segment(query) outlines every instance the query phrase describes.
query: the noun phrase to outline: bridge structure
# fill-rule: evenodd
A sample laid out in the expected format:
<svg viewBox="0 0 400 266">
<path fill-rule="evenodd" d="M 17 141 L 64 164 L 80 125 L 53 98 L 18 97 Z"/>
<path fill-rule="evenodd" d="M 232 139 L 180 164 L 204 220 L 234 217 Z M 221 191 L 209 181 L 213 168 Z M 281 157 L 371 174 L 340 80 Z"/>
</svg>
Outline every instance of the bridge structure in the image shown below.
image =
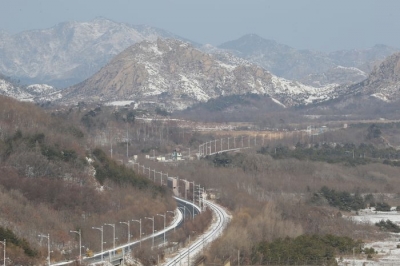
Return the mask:
<svg viewBox="0 0 400 266">
<path fill-rule="evenodd" d="M 199 145 L 197 154 L 199 158 L 216 154 L 252 148 L 258 148 L 272 143 L 275 141 L 286 141 L 293 145 L 299 142 L 313 142 L 314 139 L 328 131 L 328 127 L 319 127 L 319 128 L 308 126 L 306 130 L 282 131 L 260 131 L 256 133 L 244 135 L 239 135 L 235 136 L 235 131 L 231 131 L 233 136 L 215 139 L 206 142 Z"/>
<path fill-rule="evenodd" d="M 253 135 L 245 135 L 229 137 L 224 138 L 216 139 L 200 144 L 198 151 L 199 157 L 203 157 L 220 153 L 228 152 L 233 151 L 237 151 L 254 147 L 264 146 L 268 141 L 270 142 L 275 139 L 282 139 L 284 136 L 284 132 L 272 132 L 265 134 Z"/>
</svg>

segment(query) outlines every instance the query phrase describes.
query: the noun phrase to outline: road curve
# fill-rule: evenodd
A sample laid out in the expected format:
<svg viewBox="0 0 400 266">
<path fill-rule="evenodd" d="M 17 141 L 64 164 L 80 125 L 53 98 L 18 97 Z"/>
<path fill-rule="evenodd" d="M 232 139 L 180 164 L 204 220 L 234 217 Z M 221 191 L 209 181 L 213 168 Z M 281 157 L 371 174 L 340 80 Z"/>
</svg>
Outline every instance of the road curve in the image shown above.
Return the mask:
<svg viewBox="0 0 400 266">
<path fill-rule="evenodd" d="M 170 225 L 164 229 L 158 231 L 154 234 L 148 235 L 142 238 L 142 242 L 150 239 L 153 237 L 159 236 L 163 234 L 165 232 L 173 230 L 176 227 L 182 222 L 183 218 L 183 216 L 181 212 L 180 212 L 179 209 L 175 210 L 175 214 L 174 219 Z M 103 253 L 104 256 L 108 256 L 112 252 L 123 248 L 124 249 L 140 244 L 140 240 L 135 240 L 128 244 L 124 244 L 116 247 L 115 249 L 105 250 Z M 102 253 L 97 253 L 90 257 L 84 257 L 82 262 L 89 263 L 98 262 L 102 260 L 95 258 L 100 258 L 100 257 Z M 52 263 L 51 266 L 56 266 L 67 265 L 75 263 L 75 260 L 71 260 L 69 261 L 60 262 L 56 263 Z M 181 199 L 176 199 L 190 204 L 192 203 L 185 201 Z M 200 210 L 196 205 L 196 207 L 200 212 Z"/>
<path fill-rule="evenodd" d="M 231 216 L 220 206 L 212 202 L 213 201 L 204 200 L 205 205 L 211 209 L 214 214 L 212 223 L 210 227 L 204 234 L 200 236 L 192 243 L 187 247 L 179 251 L 179 253 L 172 258 L 167 259 L 167 261 L 162 265 L 169 266 L 179 264 L 184 262 L 188 264 L 188 265 L 192 265 L 196 256 L 203 252 L 205 247 L 220 236 L 227 225 L 231 219 Z"/>
</svg>

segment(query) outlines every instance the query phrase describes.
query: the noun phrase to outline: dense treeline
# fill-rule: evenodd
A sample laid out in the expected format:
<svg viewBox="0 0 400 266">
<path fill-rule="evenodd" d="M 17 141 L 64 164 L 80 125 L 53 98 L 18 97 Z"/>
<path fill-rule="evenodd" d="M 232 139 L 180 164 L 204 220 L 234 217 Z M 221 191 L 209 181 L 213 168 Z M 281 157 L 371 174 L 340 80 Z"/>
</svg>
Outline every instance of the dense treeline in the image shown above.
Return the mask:
<svg viewBox="0 0 400 266">
<path fill-rule="evenodd" d="M 6 245 L 15 245 L 13 246 L 19 247 L 23 249 L 25 254 L 30 257 L 35 257 L 38 255 L 38 251 L 31 247 L 29 243 L 25 240 L 27 239 L 17 237 L 10 229 L 6 228 L 4 228 L 0 226 L 0 239 L 2 240 L 6 240 Z"/>
<path fill-rule="evenodd" d="M 347 191 L 336 191 L 325 186 L 323 186 L 316 194 L 315 192 L 309 201 L 315 204 L 322 204 L 326 202 L 331 206 L 339 208 L 340 210 L 349 211 L 357 211 L 364 208 L 369 207 L 374 207 L 376 211 L 390 211 L 391 207 L 388 203 L 381 201 L 377 201 L 373 194 L 367 194 L 364 196 L 362 196 L 357 189 L 354 194 Z"/>
<path fill-rule="evenodd" d="M 400 157 L 400 151 L 396 150 L 393 148 L 379 149 L 371 144 L 361 144 L 357 147 L 355 144 L 349 143 L 343 145 L 337 144 L 331 144 L 327 143 L 317 144 L 310 146 L 298 142 L 295 148 L 291 149 L 287 146 L 279 145 L 275 147 L 262 147 L 258 152 L 262 154 L 267 154 L 271 156 L 275 159 L 294 158 L 301 160 L 321 161 L 331 163 L 344 163 L 348 165 L 357 165 L 375 162 L 383 162 L 387 164 L 397 165 L 397 162 L 392 162 L 389 160 L 398 160 Z"/>
<path fill-rule="evenodd" d="M 340 237 L 332 235 L 302 235 L 295 238 L 279 238 L 271 242 L 262 242 L 255 246 L 252 256 L 252 264 L 267 265 L 337 265 L 336 258 L 340 255 L 348 255 L 352 254 L 354 248 L 360 254 L 362 242 L 354 240 L 348 237 Z"/>
<path fill-rule="evenodd" d="M 377 226 L 383 231 L 386 231 L 396 233 L 400 233 L 400 226 L 399 226 L 395 223 L 388 219 L 389 220 L 382 220 L 374 224 Z"/>
<path fill-rule="evenodd" d="M 122 185 L 129 184 L 140 189 L 148 188 L 152 188 L 156 191 L 166 191 L 161 187 L 157 186 L 151 181 L 149 179 L 137 174 L 131 169 L 123 165 L 119 164 L 107 157 L 107 155 L 101 149 L 97 148 L 92 152 L 96 160 L 96 161 L 93 165 L 96 171 L 95 177 L 102 185 L 106 179 L 112 180 L 114 182 Z"/>
<path fill-rule="evenodd" d="M 338 207 L 340 210 L 349 211 L 353 210 L 357 211 L 366 207 L 366 204 L 364 199 L 359 192 L 354 193 L 354 195 L 346 191 L 335 191 L 334 189 L 330 189 L 324 185 L 318 193 L 314 193 L 313 198 L 312 196 L 311 202 L 316 203 L 321 202 L 321 196 L 328 202 L 328 204 L 334 207 Z M 373 196 L 370 194 L 368 194 L 372 196 L 372 199 L 369 195 L 367 198 L 372 202 L 374 202 Z"/>
</svg>

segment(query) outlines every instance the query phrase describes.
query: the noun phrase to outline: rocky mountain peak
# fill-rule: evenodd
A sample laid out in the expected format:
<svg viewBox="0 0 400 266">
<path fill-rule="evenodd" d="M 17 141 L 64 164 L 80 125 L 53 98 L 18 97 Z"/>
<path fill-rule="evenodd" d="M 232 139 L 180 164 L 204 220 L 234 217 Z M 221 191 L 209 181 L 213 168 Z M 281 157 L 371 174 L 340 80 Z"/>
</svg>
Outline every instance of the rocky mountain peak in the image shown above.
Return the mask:
<svg viewBox="0 0 400 266">
<path fill-rule="evenodd" d="M 387 58 L 372 71 L 369 77 L 369 81 L 371 84 L 376 82 L 383 83 L 395 83 L 400 82 L 400 53 L 395 53 Z"/>
<path fill-rule="evenodd" d="M 106 102 L 128 100 L 144 103 L 152 103 L 170 110 L 183 109 L 199 102 L 203 102 L 222 95 L 237 95 L 249 93 L 264 94 L 270 95 L 278 104 L 289 105 L 306 104 L 327 99 L 332 96 L 333 87 L 318 89 L 303 85 L 299 83 L 279 78 L 262 68 L 230 54 L 207 54 L 197 49 L 190 44 L 174 39 L 159 39 L 153 42 L 144 41 L 131 46 L 118 55 L 92 77 L 83 82 L 64 91 L 62 101 L 71 103 L 80 101 L 93 102 Z"/>
<path fill-rule="evenodd" d="M 367 79 L 357 84 L 351 85 L 350 87 L 353 92 L 364 96 L 365 97 L 369 97 L 371 96 L 385 102 L 395 102 L 400 100 L 400 53 L 396 53 L 390 56 L 389 56 L 378 65 L 374 69 L 370 74 Z"/>
</svg>

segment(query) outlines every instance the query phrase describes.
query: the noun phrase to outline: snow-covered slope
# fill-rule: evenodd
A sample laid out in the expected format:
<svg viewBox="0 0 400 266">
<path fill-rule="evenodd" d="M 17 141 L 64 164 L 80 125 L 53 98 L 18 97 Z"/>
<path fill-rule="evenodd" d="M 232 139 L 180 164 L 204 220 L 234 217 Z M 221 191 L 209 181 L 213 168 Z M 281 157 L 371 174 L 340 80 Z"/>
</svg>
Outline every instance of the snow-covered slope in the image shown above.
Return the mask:
<svg viewBox="0 0 400 266">
<path fill-rule="evenodd" d="M 159 39 L 154 42 L 144 41 L 130 47 L 120 54 L 93 76 L 84 82 L 64 91 L 62 101 L 71 103 L 79 101 L 86 101 L 107 102 L 121 100 L 133 100 L 137 102 L 157 102 L 169 109 L 183 109 L 193 104 L 223 95 L 244 94 L 248 93 L 267 94 L 286 106 L 306 104 L 313 102 L 323 101 L 336 96 L 333 85 L 322 88 L 316 88 L 276 77 L 261 67 L 227 53 L 213 55 L 202 52 L 189 44 L 178 40 L 165 40 Z"/>
<path fill-rule="evenodd" d="M 32 95 L 22 88 L 13 84 L 10 82 L 2 78 L 0 78 L 0 94 L 20 100 L 28 101 L 32 101 L 33 99 Z"/>
<path fill-rule="evenodd" d="M 154 40 L 160 37 L 179 37 L 162 30 L 146 26 L 133 26 L 122 23 L 118 23 L 102 18 L 97 18 L 89 22 L 65 22 L 48 29 L 27 31 L 13 35 L 0 31 L 0 73 L 13 77 L 17 77 L 26 83 L 44 83 L 62 87 L 75 84 L 89 77 L 101 68 L 113 57 L 134 43 L 149 39 Z"/>
<path fill-rule="evenodd" d="M 386 102 L 391 102 L 400 101 L 400 53 L 396 53 L 388 57 L 377 66 L 375 68 L 371 73 L 366 80 L 352 86 L 352 90 L 356 91 L 360 94 L 366 96 L 371 96 L 378 99 L 382 100 Z"/>
<path fill-rule="evenodd" d="M 3 95 L 14 98 L 21 101 L 32 101 L 39 102 L 50 101 L 55 99 L 60 98 L 60 94 L 58 94 L 58 90 L 51 86 L 46 84 L 35 84 L 27 86 L 28 87 L 18 85 L 14 83 L 8 78 L 1 74 L 0 75 L 0 95 Z"/>
<path fill-rule="evenodd" d="M 255 34 L 248 34 L 238 39 L 221 44 L 218 48 L 223 49 L 232 53 L 249 61 L 257 64 L 278 76 L 293 80 L 297 80 L 305 84 L 316 86 L 323 86 L 334 83 L 343 85 L 344 84 L 356 83 L 364 80 L 375 64 L 390 55 L 400 50 L 383 45 L 377 45 L 369 49 L 347 50 L 336 51 L 331 53 L 326 53 L 308 50 L 299 50 L 286 45 L 280 44 L 275 41 L 262 38 Z M 222 52 L 208 45 L 202 48 L 208 52 L 217 53 Z"/>
</svg>

